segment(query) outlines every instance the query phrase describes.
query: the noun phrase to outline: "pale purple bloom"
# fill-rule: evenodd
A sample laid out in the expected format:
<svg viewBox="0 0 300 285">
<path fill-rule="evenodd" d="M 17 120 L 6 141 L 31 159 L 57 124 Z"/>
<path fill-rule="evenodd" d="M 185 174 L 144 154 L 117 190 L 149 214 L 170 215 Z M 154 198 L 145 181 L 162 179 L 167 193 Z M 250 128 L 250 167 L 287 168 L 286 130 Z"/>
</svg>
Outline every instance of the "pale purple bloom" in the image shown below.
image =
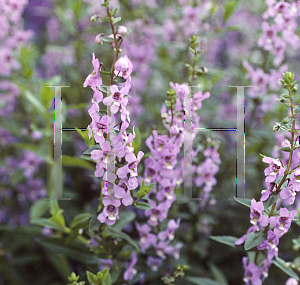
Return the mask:
<svg viewBox="0 0 300 285">
<path fill-rule="evenodd" d="M 128 58 L 126 54 L 124 57 L 119 58 L 115 64 L 115 74 L 120 76 L 124 78 L 125 79 L 129 78 L 133 69 L 133 66 L 131 62 Z"/>
<path fill-rule="evenodd" d="M 132 255 L 132 259 L 130 263 L 129 264 L 125 264 L 126 269 L 123 275 L 124 280 L 132 280 L 135 275 L 136 275 L 137 271 L 133 266 L 136 264 L 137 260 L 137 256 L 135 252 L 133 250 Z"/>
<path fill-rule="evenodd" d="M 90 86 L 91 88 L 100 86 L 102 83 L 102 79 L 99 74 L 100 66 L 99 60 L 95 58 L 95 54 L 93 52 L 93 58 L 92 63 L 94 68 L 93 72 L 89 75 L 88 76 L 85 81 L 83 85 L 83 87 L 85 87 Z"/>
<path fill-rule="evenodd" d="M 275 182 L 278 178 L 284 174 L 285 168 L 281 166 L 280 160 L 279 159 L 275 159 L 268 157 L 263 157 L 262 161 L 270 164 L 269 167 L 266 168 L 264 172 L 267 177 L 266 177 L 265 181 L 268 182 Z"/>
<path fill-rule="evenodd" d="M 291 225 L 291 222 L 292 220 L 295 216 L 297 212 L 296 210 L 292 210 L 290 214 L 286 208 L 281 208 L 280 211 L 280 216 L 278 217 L 270 217 L 270 224 L 275 227 L 274 229 L 274 233 L 279 236 L 281 236 L 287 232 Z"/>
<path fill-rule="evenodd" d="M 150 267 L 153 272 L 157 272 L 159 268 L 160 268 L 162 264 L 162 260 L 159 258 L 155 258 L 151 256 L 148 256 L 147 261 L 147 265 Z"/>
<path fill-rule="evenodd" d="M 252 198 L 250 210 L 251 208 L 250 217 L 250 221 L 253 225 L 257 225 L 258 221 L 264 227 L 268 225 L 268 217 L 263 215 L 262 213 L 264 210 L 263 202 L 262 201 L 256 202 L 254 198 L 253 200 Z"/>
<path fill-rule="evenodd" d="M 174 219 L 170 220 L 168 223 L 167 229 L 166 230 L 161 232 L 158 234 L 158 238 L 162 241 L 165 241 L 167 238 L 170 241 L 174 239 L 174 234 L 175 230 L 179 227 L 180 221 L 182 219 L 178 218 L 176 222 L 175 221 Z"/>
<path fill-rule="evenodd" d="M 118 208 L 121 204 L 120 200 L 116 199 L 113 199 L 113 197 L 109 197 L 107 198 L 103 198 L 104 209 L 102 213 L 98 215 L 97 219 L 102 223 L 105 223 L 109 225 L 113 225 L 118 217 L 119 219 L 118 212 Z"/>
<path fill-rule="evenodd" d="M 125 159 L 128 163 L 128 164 L 122 167 L 117 170 L 117 175 L 121 178 L 127 177 L 128 172 L 132 178 L 133 175 L 133 177 L 137 176 L 137 166 L 139 163 L 144 154 L 142 151 L 139 151 L 139 152 L 136 158 L 134 154 L 135 153 L 128 153 L 125 155 Z"/>
<path fill-rule="evenodd" d="M 251 263 L 248 265 L 247 266 L 248 259 L 247 257 L 243 257 L 243 263 L 245 271 L 244 277 L 243 281 L 244 281 L 246 285 L 249 285 L 251 280 L 252 284 L 253 285 L 260 285 L 262 284 L 262 280 L 260 279 L 261 271 L 257 266 L 255 263 Z"/>
<path fill-rule="evenodd" d="M 145 250 L 148 249 L 151 245 L 155 245 L 157 240 L 156 234 L 150 233 L 151 229 L 147 224 L 145 224 L 142 226 L 141 226 L 136 222 L 135 222 L 138 232 L 139 230 L 140 240 L 141 252 L 145 254 Z"/>
</svg>

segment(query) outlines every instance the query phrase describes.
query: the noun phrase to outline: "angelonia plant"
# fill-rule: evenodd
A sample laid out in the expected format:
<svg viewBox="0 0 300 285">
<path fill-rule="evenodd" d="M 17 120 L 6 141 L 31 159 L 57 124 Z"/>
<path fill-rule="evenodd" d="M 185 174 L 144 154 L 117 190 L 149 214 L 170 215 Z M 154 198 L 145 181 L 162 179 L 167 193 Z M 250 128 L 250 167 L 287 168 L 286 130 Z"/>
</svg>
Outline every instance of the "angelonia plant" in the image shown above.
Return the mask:
<svg viewBox="0 0 300 285">
<path fill-rule="evenodd" d="M 290 133 L 290 140 L 285 139 L 281 143 L 280 151 L 289 153 L 289 158 L 286 166 L 280 159 L 262 155 L 262 161 L 269 166 L 264 170 L 266 189 L 262 190 L 259 202 L 252 198 L 250 205 L 250 223 L 253 225 L 248 229 L 247 233 L 235 242 L 236 246 L 244 243 L 245 250 L 251 250 L 247 257 L 243 257 L 243 265 L 245 270 L 244 279 L 245 284 L 261 285 L 268 276 L 268 272 L 269 268 L 272 263 L 279 267 L 287 266 L 285 269 L 292 278 L 288 280 L 286 284 L 298 284 L 300 271 L 296 274 L 287 263 L 278 256 L 278 245 L 281 238 L 288 232 L 297 213 L 296 209 L 291 211 L 286 207 L 282 206 L 282 201 L 289 205 L 293 205 L 296 196 L 300 189 L 300 174 L 299 163 L 292 169 L 291 164 L 294 151 L 300 146 L 299 141 L 298 129 L 295 128 L 295 120 L 300 111 L 300 105 L 294 97 L 297 91 L 298 86 L 294 80 L 294 73 L 290 72 L 285 72 L 280 82 L 287 91 L 287 93 L 280 96 L 277 100 L 281 103 L 287 105 L 290 110 L 290 115 L 285 117 L 281 122 L 276 123 L 273 129 L 276 133 L 280 130 Z M 237 201 L 243 203 L 242 199 Z"/>
</svg>

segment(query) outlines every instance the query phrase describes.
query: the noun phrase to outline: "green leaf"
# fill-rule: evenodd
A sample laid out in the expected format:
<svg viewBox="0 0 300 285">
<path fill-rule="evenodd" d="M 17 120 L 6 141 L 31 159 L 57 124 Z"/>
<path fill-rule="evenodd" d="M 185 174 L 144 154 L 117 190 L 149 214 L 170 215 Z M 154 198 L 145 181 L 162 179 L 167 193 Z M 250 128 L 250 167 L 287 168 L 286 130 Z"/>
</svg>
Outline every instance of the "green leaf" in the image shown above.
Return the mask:
<svg viewBox="0 0 300 285">
<path fill-rule="evenodd" d="M 125 240 L 131 245 L 139 252 L 140 252 L 140 249 L 137 243 L 128 235 L 122 232 L 112 228 L 107 228 L 107 229 L 111 235 L 113 237 L 123 239 Z"/>
<path fill-rule="evenodd" d="M 121 17 L 116 17 L 118 18 L 113 18 L 113 24 L 115 24 L 119 22 L 120 20 L 121 22 Z"/>
<path fill-rule="evenodd" d="M 299 280 L 299 279 L 298 275 L 294 272 L 292 268 L 287 268 L 285 265 L 286 262 L 282 259 L 278 257 L 278 259 L 273 259 L 272 262 L 274 264 L 280 269 L 284 272 L 291 277 L 295 278 L 298 282 Z"/>
<path fill-rule="evenodd" d="M 141 202 L 139 201 L 135 203 L 134 206 L 139 209 L 145 210 L 150 209 L 152 209 L 152 206 L 146 202 Z"/>
<path fill-rule="evenodd" d="M 105 2 L 104 1 L 101 5 L 101 6 L 108 7 L 109 7 L 109 1 Z"/>
<path fill-rule="evenodd" d="M 55 10 L 54 8 L 54 13 L 58 18 L 61 22 L 63 27 L 65 27 L 72 35 L 76 34 L 77 30 L 75 26 L 74 21 L 71 21 L 66 13 L 60 6 L 56 6 Z"/>
<path fill-rule="evenodd" d="M 54 98 L 54 92 L 51 87 L 42 86 L 40 95 L 41 99 L 41 102 L 45 109 L 48 110 L 51 106 L 51 104 Z M 48 83 L 47 85 L 49 85 Z"/>
<path fill-rule="evenodd" d="M 37 200 L 31 207 L 30 212 L 30 223 L 33 223 L 34 220 L 40 218 L 49 208 L 49 201 L 43 199 L 39 199 L 41 200 Z"/>
<path fill-rule="evenodd" d="M 60 208 L 58 202 L 58 200 L 55 200 L 54 193 L 52 193 L 50 198 L 52 199 L 49 200 L 50 202 L 49 201 L 50 205 L 50 212 L 52 216 L 57 215 L 55 214 L 61 213 L 62 210 Z"/>
<path fill-rule="evenodd" d="M 122 77 L 119 77 L 119 76 L 115 78 L 114 81 L 118 82 L 119 83 L 123 83 L 127 81 Z"/>
<path fill-rule="evenodd" d="M 288 147 L 282 147 L 284 148 L 279 148 L 279 150 L 281 150 L 285 152 L 289 152 L 290 153 L 294 151 L 290 148 Z"/>
<path fill-rule="evenodd" d="M 211 264 L 210 269 L 211 272 L 213 277 L 214 277 L 214 279 L 224 285 L 229 285 L 229 284 L 225 276 L 221 270 L 216 266 L 213 264 Z"/>
<path fill-rule="evenodd" d="M 296 115 L 300 113 L 300 104 L 296 105 L 296 107 L 294 109 L 294 114 Z"/>
<path fill-rule="evenodd" d="M 225 285 L 221 283 L 219 283 L 219 282 L 208 278 L 200 277 L 186 277 L 186 280 L 194 284 L 199 285 Z"/>
<path fill-rule="evenodd" d="M 287 117 L 286 117 L 279 123 L 277 123 L 280 127 L 282 129 L 286 131 L 288 130 L 286 129 L 291 130 L 292 130 L 292 122 L 293 122 L 295 118 Z"/>
<path fill-rule="evenodd" d="M 111 75 L 111 73 L 107 71 L 100 71 L 100 75 L 106 75 L 110 77 Z"/>
<path fill-rule="evenodd" d="M 97 278 L 98 277 L 89 271 L 86 271 L 87 278 L 91 285 L 98 285 Z"/>
<path fill-rule="evenodd" d="M 89 213 L 82 213 L 77 215 L 76 215 L 72 221 L 70 225 L 70 228 L 74 228 L 90 219 L 92 215 Z"/>
<path fill-rule="evenodd" d="M 118 9 L 118 7 L 117 7 L 113 9 L 111 13 L 111 16 L 114 16 L 116 13 Z"/>
<path fill-rule="evenodd" d="M 28 149 L 36 153 L 37 153 L 38 150 L 37 147 L 29 143 L 25 143 L 17 142 L 15 143 L 11 143 L 11 146 L 15 147 L 19 149 Z"/>
<path fill-rule="evenodd" d="M 111 285 L 112 283 L 111 276 L 109 272 L 109 268 L 107 268 L 102 271 L 103 275 L 103 280 L 101 285 Z"/>
<path fill-rule="evenodd" d="M 210 236 L 210 240 L 211 239 L 220 243 L 228 245 L 228 246 L 235 247 L 235 243 L 238 239 L 237 237 L 229 236 Z"/>
<path fill-rule="evenodd" d="M 134 147 L 134 153 L 137 157 L 138 152 L 140 148 L 141 140 L 141 134 L 138 128 L 136 126 L 134 130 L 135 133 L 135 137 L 132 142 L 132 146 Z"/>
<path fill-rule="evenodd" d="M 234 198 L 237 202 L 250 208 L 251 206 L 251 199 L 242 198 L 238 198 L 234 197 Z"/>
<path fill-rule="evenodd" d="M 44 116 L 46 115 L 46 110 L 45 108 L 41 103 L 30 91 L 26 90 L 24 91 L 24 95 L 26 98 L 36 109 L 38 111 Z"/>
<path fill-rule="evenodd" d="M 239 25 L 232 25 L 227 27 L 220 32 L 224 33 L 234 31 L 239 31 L 241 30 L 241 26 Z"/>
<path fill-rule="evenodd" d="M 89 130 L 84 130 L 86 131 L 79 130 L 77 127 L 76 129 L 77 131 L 83 139 L 88 146 L 90 147 L 94 145 L 94 140 L 92 136 L 90 140 L 89 138 Z"/>
<path fill-rule="evenodd" d="M 266 235 L 261 231 L 254 231 L 249 234 L 246 239 L 245 242 L 244 246 L 245 250 L 249 250 L 258 245 L 267 239 Z"/>
<path fill-rule="evenodd" d="M 87 161 L 74 157 L 69 156 L 65 155 L 62 155 L 62 164 L 65 166 L 77 167 L 90 169 L 94 170 L 95 168 L 94 166 Z"/>
<path fill-rule="evenodd" d="M 234 0 L 230 1 L 224 5 L 224 9 L 225 11 L 223 17 L 223 21 L 225 22 L 232 16 L 234 12 L 237 7 L 238 1 L 232 1 Z"/>
<path fill-rule="evenodd" d="M 89 227 L 89 231 L 92 232 L 97 229 L 99 228 L 100 224 L 100 223 L 97 218 L 98 215 L 96 214 L 94 215 L 93 215 L 90 221 Z"/>
<path fill-rule="evenodd" d="M 271 206 L 275 203 L 277 202 L 277 201 L 280 197 L 280 195 L 273 193 L 271 193 L 267 200 L 266 199 L 263 203 L 265 209 L 266 209 Z"/>
<path fill-rule="evenodd" d="M 44 227 L 49 227 L 49 228 L 57 230 L 63 232 L 67 233 L 67 230 L 63 227 L 55 222 L 54 222 L 49 219 L 43 218 L 39 218 L 41 219 L 36 219 L 31 223 Z"/>
<path fill-rule="evenodd" d="M 99 265 L 99 258 L 93 254 L 89 252 L 89 250 L 85 247 L 83 243 L 79 241 L 75 241 L 71 244 L 67 246 L 61 238 L 52 238 L 46 237 L 38 240 L 38 243 L 45 247 L 53 252 L 67 255 L 69 257 L 74 260 L 77 260 L 83 263 L 90 264 Z"/>
<path fill-rule="evenodd" d="M 119 218 L 113 226 L 114 229 L 118 231 L 121 231 L 123 229 L 136 218 L 136 213 L 132 211 L 123 211 L 119 213 Z"/>
<path fill-rule="evenodd" d="M 82 109 L 88 107 L 86 106 L 90 106 L 90 103 L 80 103 L 78 104 L 73 104 L 69 105 L 62 109 L 64 113 L 64 111 L 65 111 L 77 109 Z"/>
<path fill-rule="evenodd" d="M 111 42 L 111 43 L 115 42 L 114 38 L 109 37 L 104 35 L 102 39 L 103 39 L 104 42 Z"/>
<path fill-rule="evenodd" d="M 90 155 L 93 150 L 101 150 L 100 146 L 99 145 L 95 145 L 86 150 L 83 154 L 85 154 Z"/>
</svg>

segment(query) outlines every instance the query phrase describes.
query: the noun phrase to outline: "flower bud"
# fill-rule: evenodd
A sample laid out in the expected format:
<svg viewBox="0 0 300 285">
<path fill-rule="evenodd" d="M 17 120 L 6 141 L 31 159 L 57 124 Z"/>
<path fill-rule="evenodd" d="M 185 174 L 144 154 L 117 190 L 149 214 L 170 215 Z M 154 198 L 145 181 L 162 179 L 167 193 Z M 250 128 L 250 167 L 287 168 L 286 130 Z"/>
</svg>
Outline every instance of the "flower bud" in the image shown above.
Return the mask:
<svg viewBox="0 0 300 285">
<path fill-rule="evenodd" d="M 90 18 L 91 21 L 95 22 L 101 17 L 99 15 L 95 14 Z"/>
<path fill-rule="evenodd" d="M 169 133 L 172 135 L 178 135 L 179 131 L 180 131 L 178 125 L 176 124 L 174 125 L 172 125 L 169 130 Z"/>
<path fill-rule="evenodd" d="M 123 36 L 127 34 L 127 28 L 124 26 L 119 26 L 117 32 L 119 34 Z"/>
<path fill-rule="evenodd" d="M 281 143 L 281 148 L 291 148 L 291 146 L 290 142 L 286 139 Z"/>
<path fill-rule="evenodd" d="M 98 44 L 102 45 L 103 43 L 103 38 L 104 34 L 102 33 L 101 33 L 97 35 L 95 39 L 95 42 Z"/>
<path fill-rule="evenodd" d="M 274 127 L 273 125 L 273 130 L 276 134 L 277 133 L 280 127 L 279 125 L 275 125 Z"/>
</svg>

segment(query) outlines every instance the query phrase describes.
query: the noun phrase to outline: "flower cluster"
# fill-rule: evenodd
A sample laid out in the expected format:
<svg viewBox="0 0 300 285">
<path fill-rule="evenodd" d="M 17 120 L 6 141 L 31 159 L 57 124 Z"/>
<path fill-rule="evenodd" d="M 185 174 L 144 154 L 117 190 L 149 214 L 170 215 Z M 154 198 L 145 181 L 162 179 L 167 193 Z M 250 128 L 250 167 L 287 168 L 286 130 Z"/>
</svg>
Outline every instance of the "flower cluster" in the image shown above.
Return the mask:
<svg viewBox="0 0 300 285">
<path fill-rule="evenodd" d="M 105 90 L 102 84 L 102 79 L 99 73 L 100 67 L 99 61 L 93 53 L 93 64 L 94 70 L 86 79 L 83 85 L 85 87 L 90 86 L 94 93 L 91 107 L 88 112 L 93 120 L 88 127 L 89 131 L 89 138 L 93 136 L 97 144 L 97 149 L 91 150 L 91 158 L 97 162 L 96 166 L 95 177 L 102 178 L 105 183 L 101 193 L 106 197 L 103 200 L 104 209 L 97 219 L 102 223 L 110 225 L 115 223 L 121 203 L 125 206 L 131 205 L 133 200 L 129 192 L 138 186 L 137 179 L 137 167 L 144 153 L 140 151 L 136 157 L 131 143 L 135 136 L 134 129 L 132 135 L 125 132 L 129 125 L 130 121 L 129 113 L 126 108 L 128 101 L 127 96 L 131 86 L 131 79 L 132 65 L 127 56 L 122 57 L 116 61 L 114 73 L 126 80 L 120 91 L 118 85 L 111 85 L 107 91 L 107 97 L 103 98 L 103 93 L 99 90 Z M 108 107 L 107 115 L 99 116 L 99 103 L 101 102 Z M 119 133 L 115 135 L 117 131 L 114 121 L 115 115 L 120 112 L 121 121 L 119 129 Z M 114 170 L 116 164 L 119 169 Z"/>
<path fill-rule="evenodd" d="M 289 211 L 287 207 L 281 207 L 277 211 L 276 206 L 280 205 L 280 199 L 286 204 L 290 205 L 294 203 L 296 194 L 300 191 L 300 175 L 299 162 L 291 171 L 293 152 L 296 147 L 295 132 L 296 134 L 295 123 L 295 118 L 297 114 L 294 109 L 293 97 L 297 89 L 296 81 L 294 81 L 294 74 L 290 72 L 283 73 L 284 80 L 280 80 L 283 87 L 288 90 L 288 94 L 280 96 L 280 102 L 285 103 L 291 108 L 291 117 L 286 117 L 281 123 L 277 123 L 278 128 L 285 130 L 291 133 L 291 141 L 286 139 L 282 141 L 280 150 L 290 153 L 287 165 L 284 165 L 280 159 L 264 156 L 262 161 L 270 165 L 264 169 L 266 189 L 262 190 L 262 195 L 259 202 L 252 198 L 250 210 L 250 221 L 252 225 L 248 230 L 246 234 L 239 239 L 235 244 L 238 245 L 245 242 L 245 249 L 250 249 L 255 246 L 249 246 L 255 238 L 260 242 L 257 246 L 257 250 L 266 252 L 266 256 L 260 264 L 256 264 L 257 260 L 248 264 L 248 259 L 244 257 L 243 262 L 245 270 L 245 276 L 244 280 L 247 285 L 250 281 L 254 284 L 260 285 L 264 279 L 268 276 L 268 269 L 271 264 L 273 258 L 278 259 L 278 248 L 279 240 L 283 235 L 287 233 L 297 212 L 296 210 Z"/>
<path fill-rule="evenodd" d="M 191 128 L 193 141 L 197 133 L 196 127 L 198 127 L 199 119 L 195 112 L 201 108 L 201 101 L 209 97 L 209 92 L 204 94 L 200 91 L 194 94 L 191 103 L 191 109 L 184 106 L 185 98 L 190 95 L 190 88 L 186 83 L 182 84 L 175 83 L 170 82 L 172 89 L 166 93 L 169 95 L 170 101 L 166 101 L 161 110 L 161 115 L 164 120 L 163 122 L 169 133 L 160 135 L 154 130 L 152 135 L 146 139 L 146 144 L 150 150 L 152 155 L 145 160 L 145 183 L 156 183 L 156 188 L 149 192 L 151 199 L 149 202 L 153 209 L 146 210 L 145 214 L 148 218 L 147 224 L 141 226 L 136 223 L 140 236 L 140 243 L 142 252 L 144 252 L 152 246 L 154 247 L 157 257 L 149 256 L 147 263 L 155 273 L 166 258 L 166 254 L 172 256 L 177 260 L 179 257 L 179 253 L 182 243 L 178 243 L 174 246 L 168 245 L 174 238 L 174 232 L 179 226 L 180 218 L 176 221 L 172 219 L 168 221 L 167 228 L 157 234 L 152 233 L 151 227 L 156 227 L 158 224 L 167 219 L 168 212 L 176 198 L 174 191 L 175 187 L 183 183 L 183 177 L 184 159 L 178 161 L 181 148 L 184 142 L 184 136 L 185 126 L 184 115 L 189 113 L 192 120 Z M 208 149 L 206 155 L 210 154 Z M 198 184 L 203 184 L 199 181 Z M 193 155 L 195 157 L 196 151 Z M 211 183 L 208 190 L 210 189 Z"/>
</svg>

